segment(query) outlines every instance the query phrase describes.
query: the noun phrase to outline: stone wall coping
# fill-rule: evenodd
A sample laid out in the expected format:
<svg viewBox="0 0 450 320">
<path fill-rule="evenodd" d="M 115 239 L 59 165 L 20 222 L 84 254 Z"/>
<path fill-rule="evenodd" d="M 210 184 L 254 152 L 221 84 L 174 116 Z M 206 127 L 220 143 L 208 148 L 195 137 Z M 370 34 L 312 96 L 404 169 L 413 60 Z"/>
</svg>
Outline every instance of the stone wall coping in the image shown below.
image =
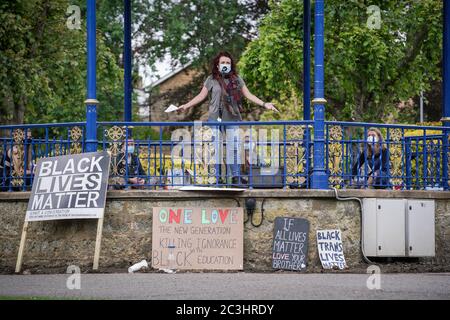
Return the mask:
<svg viewBox="0 0 450 320">
<path fill-rule="evenodd" d="M 216 191 L 212 192 L 200 191 L 158 190 L 130 190 L 122 191 L 112 190 L 107 192 L 107 199 L 120 199 L 124 200 L 147 199 L 179 199 L 206 198 L 204 199 L 214 198 L 218 199 L 223 198 L 245 198 L 249 197 L 262 198 L 335 198 L 335 194 L 334 190 L 297 189 L 250 189 L 240 192 L 226 192 Z M 381 190 L 369 189 L 365 190 L 351 189 L 338 190 L 339 197 L 376 198 L 402 198 L 425 199 L 450 199 L 450 191 L 406 190 Z M 30 196 L 30 192 L 0 192 L 0 201 L 27 201 Z"/>
</svg>

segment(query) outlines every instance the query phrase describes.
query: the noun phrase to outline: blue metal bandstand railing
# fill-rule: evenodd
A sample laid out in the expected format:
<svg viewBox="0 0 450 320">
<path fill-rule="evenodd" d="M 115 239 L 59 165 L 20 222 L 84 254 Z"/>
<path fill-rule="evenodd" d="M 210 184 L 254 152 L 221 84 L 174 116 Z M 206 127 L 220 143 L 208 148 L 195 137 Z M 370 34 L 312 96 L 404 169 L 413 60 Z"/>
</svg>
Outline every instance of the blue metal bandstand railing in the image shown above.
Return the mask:
<svg viewBox="0 0 450 320">
<path fill-rule="evenodd" d="M 300 188 L 311 189 L 314 169 L 314 121 L 277 121 L 261 122 L 97 122 L 97 150 L 108 150 L 111 155 L 111 163 L 109 184 L 111 189 L 174 189 L 184 186 L 205 186 L 259 188 Z M 450 127 L 325 121 L 323 165 L 326 175 L 328 188 L 369 188 L 399 190 L 449 190 L 449 183 Z M 0 191 L 25 191 L 31 188 L 36 163 L 39 158 L 86 152 L 86 127 L 84 122 L 71 123 L 0 126 Z M 381 132 L 382 140 L 378 143 L 367 140 L 370 128 L 376 128 Z"/>
</svg>

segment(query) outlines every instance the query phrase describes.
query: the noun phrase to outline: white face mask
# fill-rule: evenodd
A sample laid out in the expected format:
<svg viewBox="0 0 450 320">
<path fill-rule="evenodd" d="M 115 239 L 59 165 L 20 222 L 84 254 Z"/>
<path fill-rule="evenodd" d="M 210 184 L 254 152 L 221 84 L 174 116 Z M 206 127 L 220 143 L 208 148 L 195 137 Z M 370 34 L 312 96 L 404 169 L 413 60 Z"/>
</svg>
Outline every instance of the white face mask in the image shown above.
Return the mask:
<svg viewBox="0 0 450 320">
<path fill-rule="evenodd" d="M 132 146 L 128 146 L 127 150 L 129 154 L 134 153 L 135 149 L 135 147 L 131 145 Z"/>
<path fill-rule="evenodd" d="M 231 65 L 227 64 L 220 64 L 219 67 L 219 71 L 224 74 L 228 74 L 231 70 Z"/>
<path fill-rule="evenodd" d="M 374 136 L 368 136 L 367 141 L 369 143 L 374 143 L 378 142 L 378 137 Z"/>
</svg>

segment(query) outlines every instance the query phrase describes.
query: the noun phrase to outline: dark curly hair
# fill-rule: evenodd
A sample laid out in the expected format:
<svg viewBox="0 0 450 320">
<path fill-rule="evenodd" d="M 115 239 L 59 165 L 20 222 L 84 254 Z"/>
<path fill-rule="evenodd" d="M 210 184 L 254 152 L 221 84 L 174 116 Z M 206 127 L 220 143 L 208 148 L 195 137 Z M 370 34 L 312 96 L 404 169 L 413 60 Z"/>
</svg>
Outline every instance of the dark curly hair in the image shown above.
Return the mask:
<svg viewBox="0 0 450 320">
<path fill-rule="evenodd" d="M 227 57 L 231 59 L 231 70 L 230 75 L 233 76 L 237 76 L 237 71 L 235 61 L 231 54 L 229 52 L 225 51 L 221 51 L 215 56 L 211 62 L 211 75 L 212 73 L 214 79 L 218 80 L 220 76 L 220 72 L 217 67 L 219 64 L 220 57 Z"/>
</svg>

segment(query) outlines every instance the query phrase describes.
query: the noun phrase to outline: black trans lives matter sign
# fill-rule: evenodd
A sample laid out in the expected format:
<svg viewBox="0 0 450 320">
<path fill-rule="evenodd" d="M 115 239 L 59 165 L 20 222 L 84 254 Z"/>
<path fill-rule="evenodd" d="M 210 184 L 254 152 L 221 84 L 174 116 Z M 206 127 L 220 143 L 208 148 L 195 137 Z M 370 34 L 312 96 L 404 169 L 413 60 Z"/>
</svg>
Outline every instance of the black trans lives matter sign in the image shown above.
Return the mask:
<svg viewBox="0 0 450 320">
<path fill-rule="evenodd" d="M 277 217 L 274 224 L 273 252 L 272 253 L 272 267 L 275 269 L 284 269 L 288 270 L 301 271 L 305 270 L 307 265 L 308 251 L 309 221 L 301 218 Z"/>
<path fill-rule="evenodd" d="M 26 221 L 35 221 L 69 219 L 89 219 L 102 218 L 104 212 L 109 172 L 110 158 L 108 152 L 97 152 L 40 159 L 37 163 L 31 196 L 28 205 L 26 217 Z"/>
</svg>

